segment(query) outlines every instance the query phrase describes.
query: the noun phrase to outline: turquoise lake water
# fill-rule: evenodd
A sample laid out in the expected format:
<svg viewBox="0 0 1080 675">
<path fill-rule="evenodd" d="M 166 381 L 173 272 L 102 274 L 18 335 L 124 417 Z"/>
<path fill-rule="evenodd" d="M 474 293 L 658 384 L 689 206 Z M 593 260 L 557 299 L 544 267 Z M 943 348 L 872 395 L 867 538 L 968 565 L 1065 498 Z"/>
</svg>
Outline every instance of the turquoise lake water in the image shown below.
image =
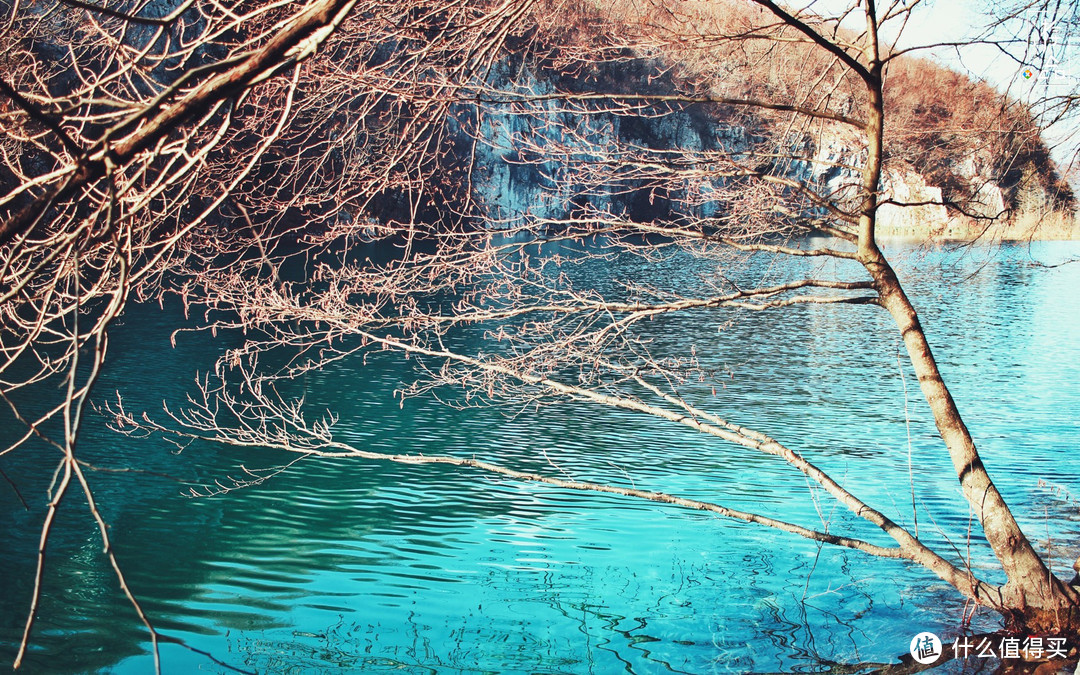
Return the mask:
<svg viewBox="0 0 1080 675">
<path fill-rule="evenodd" d="M 150 473 L 89 473 L 130 584 L 159 630 L 240 670 L 264 673 L 677 673 L 819 671 L 834 663 L 893 661 L 920 630 L 955 635 L 964 604 L 957 594 L 922 568 L 816 544 L 796 537 L 675 507 L 534 485 L 449 467 L 417 467 L 348 459 L 303 460 L 262 485 L 210 498 L 186 499 L 184 489 L 293 460 L 280 452 L 194 443 L 179 453 L 166 442 L 119 437 L 91 414 L 79 449 L 85 459 L 102 467 L 138 467 Z M 649 325 L 655 352 L 681 353 L 690 341 L 719 378 L 690 392 L 735 421 L 769 433 L 809 457 L 859 496 L 903 524 L 912 525 L 909 461 L 915 481 L 920 537 L 943 551 L 968 555 L 968 510 L 905 358 L 894 326 L 879 308 L 810 306 L 779 313 L 693 314 Z M 1080 268 L 1078 243 L 1032 244 L 933 250 L 891 246 L 948 381 L 994 478 L 1031 536 L 1065 577 L 1080 548 Z M 681 426 L 578 402 L 522 413 L 506 407 L 459 411 L 429 399 L 398 401 L 391 393 L 414 374 L 395 354 L 375 353 L 366 362 L 338 362 L 304 382 L 310 408 L 339 414 L 338 437 L 366 450 L 473 456 L 520 469 L 672 492 L 887 543 L 780 460 L 739 449 Z M 120 592 L 78 498 L 64 507 L 49 551 L 47 586 L 26 672 L 149 672 L 153 665 L 147 635 Z M 240 337 L 181 333 L 172 349 L 168 335 L 185 324 L 179 308 L 130 307 L 117 328 L 99 399 L 119 388 L 129 409 L 155 411 L 191 390 L 194 376 Z M 8 526 L 0 554 L 0 660 L 10 667 L 28 607 L 36 545 L 54 458 L 41 448 L 0 457 L 0 465 L 32 506 L 25 511 L 7 482 L 0 483 L 0 510 Z M 683 260 L 620 272 L 641 281 L 692 287 L 703 272 Z M 200 653 L 169 643 L 161 647 L 164 672 L 231 672 Z M 1000 581 L 975 535 L 969 561 L 976 573 Z M 0 436 L 16 434 L 14 422 L 1 418 Z M 979 613 L 976 625 L 993 629 L 995 617 Z M 594 270 L 598 285 L 612 270 Z"/>
</svg>

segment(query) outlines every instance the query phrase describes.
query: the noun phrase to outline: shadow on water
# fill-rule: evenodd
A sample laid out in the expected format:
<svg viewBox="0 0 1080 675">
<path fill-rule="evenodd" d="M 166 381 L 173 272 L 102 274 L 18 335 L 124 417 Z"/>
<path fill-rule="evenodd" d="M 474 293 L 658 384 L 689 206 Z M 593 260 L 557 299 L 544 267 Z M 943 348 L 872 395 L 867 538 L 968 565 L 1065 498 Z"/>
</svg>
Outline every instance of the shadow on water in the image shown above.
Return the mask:
<svg viewBox="0 0 1080 675">
<path fill-rule="evenodd" d="M 94 416 L 84 432 L 82 456 L 100 468 L 138 467 L 147 473 L 92 472 L 91 479 L 132 587 L 159 628 L 233 665 L 258 672 L 671 672 L 822 671 L 830 664 L 895 660 L 918 630 L 954 633 L 963 607 L 953 592 L 921 570 L 674 508 L 528 485 L 440 466 L 414 467 L 349 460 L 303 460 L 264 485 L 211 498 L 185 499 L 183 488 L 292 460 L 279 453 L 194 444 L 181 451 L 161 441 L 120 438 Z M 909 371 L 907 412 L 894 332 L 872 308 L 811 307 L 794 310 L 781 325 L 767 316 L 730 324 L 723 315 L 700 313 L 645 325 L 656 350 L 677 352 L 693 342 L 715 379 L 687 385 L 685 392 L 798 448 L 896 520 L 910 525 L 909 451 L 918 487 L 921 537 L 939 546 L 964 545 L 968 511 L 956 502 L 955 480 Z M 939 252 L 912 254 L 904 268 L 940 359 L 995 477 L 1033 538 L 1049 541 L 1055 565 L 1068 566 L 1076 555 L 1078 481 L 1072 451 L 1080 442 L 1078 313 L 1065 313 L 1080 277 L 1075 265 L 1047 270 L 1027 265 L 1023 250 L 987 260 L 953 259 Z M 858 536 L 882 539 L 827 502 L 809 498 L 806 480 L 780 463 L 632 415 L 574 403 L 514 416 L 503 409 L 457 411 L 429 400 L 396 401 L 391 392 L 414 373 L 391 354 L 372 354 L 365 366 L 340 362 L 303 382 L 312 410 L 334 409 L 342 439 L 371 450 L 474 455 L 523 470 L 564 471 L 576 477 L 674 492 L 839 531 L 851 525 Z M 48 581 L 27 672 L 146 672 L 149 643 L 104 561 L 93 525 L 74 499 L 65 508 L 49 549 Z M 120 388 L 128 409 L 158 411 L 163 398 L 174 402 L 236 337 L 180 333 L 172 350 L 168 334 L 185 323 L 178 308 L 132 307 L 117 330 L 101 398 Z M 6 484 L 0 484 L 0 506 L 9 528 L 0 556 L 0 658 L 11 663 L 28 605 L 36 545 L 51 469 L 48 449 L 0 457 L 31 508 L 27 512 Z M 227 671 L 197 654 L 167 644 L 162 650 L 167 670 Z M 707 272 L 676 261 L 652 270 L 692 286 Z M 938 291 L 942 280 L 963 283 L 963 293 Z M 980 615 L 976 627 L 993 630 L 994 618 Z M 611 270 L 582 271 L 602 283 Z M 971 561 L 980 573 L 991 561 L 984 555 Z"/>
</svg>

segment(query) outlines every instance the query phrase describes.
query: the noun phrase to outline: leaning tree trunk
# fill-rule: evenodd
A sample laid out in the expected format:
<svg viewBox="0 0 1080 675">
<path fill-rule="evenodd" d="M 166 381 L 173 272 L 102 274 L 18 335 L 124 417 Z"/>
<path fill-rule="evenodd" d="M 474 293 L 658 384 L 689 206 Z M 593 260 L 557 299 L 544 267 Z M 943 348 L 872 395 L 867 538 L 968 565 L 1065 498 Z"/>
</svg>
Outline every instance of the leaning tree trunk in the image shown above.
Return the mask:
<svg viewBox="0 0 1080 675">
<path fill-rule="evenodd" d="M 863 201 L 859 221 L 859 259 L 873 279 L 880 303 L 893 317 L 902 336 L 913 367 L 959 478 L 963 492 L 1007 578 L 1001 598 L 988 603 L 1003 614 L 1010 628 L 1044 634 L 1058 634 L 1080 627 L 1080 597 L 1075 590 L 1053 575 L 1020 528 L 1004 499 L 990 479 L 972 438 L 942 377 L 916 312 L 888 261 L 877 246 L 875 232 L 878 192 L 882 168 L 884 116 L 881 73 L 882 65 L 875 54 L 871 58 L 867 127 L 868 155 L 862 178 Z"/>
</svg>

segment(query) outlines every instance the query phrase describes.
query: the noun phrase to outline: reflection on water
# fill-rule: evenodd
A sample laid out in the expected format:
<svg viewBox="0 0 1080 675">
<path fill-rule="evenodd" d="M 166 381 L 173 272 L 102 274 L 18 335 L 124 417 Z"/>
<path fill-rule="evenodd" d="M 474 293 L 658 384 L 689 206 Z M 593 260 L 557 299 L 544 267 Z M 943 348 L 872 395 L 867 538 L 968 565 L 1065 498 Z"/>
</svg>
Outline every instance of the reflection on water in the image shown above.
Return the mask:
<svg viewBox="0 0 1080 675">
<path fill-rule="evenodd" d="M 919 629 L 949 633 L 961 612 L 955 595 L 922 570 L 681 509 L 510 481 L 447 467 L 390 465 L 350 460 L 304 460 L 264 485 L 211 498 L 186 499 L 180 488 L 292 459 L 272 453 L 195 444 L 178 454 L 167 444 L 116 437 L 92 418 L 81 451 L 102 467 L 140 466 L 151 474 L 93 472 L 92 479 L 131 585 L 160 629 L 230 664 L 259 672 L 679 672 L 810 671 L 830 661 L 892 660 Z M 876 308 L 807 307 L 732 324 L 724 315 L 701 313 L 649 324 L 657 351 L 683 352 L 691 341 L 722 380 L 686 392 L 794 446 L 891 517 L 910 525 L 909 448 L 919 506 L 920 537 L 939 546 L 963 545 L 969 515 L 910 372 L 907 414 L 895 330 Z M 1076 302 L 1080 265 L 1035 266 L 1080 253 L 1073 243 L 957 253 L 903 251 L 902 273 L 907 277 L 944 370 L 993 474 L 1033 537 L 1055 541 L 1054 562 L 1064 570 L 1079 551 L 1056 543 L 1076 540 L 1076 510 L 1067 494 L 1080 495 L 1074 452 L 1080 445 L 1080 315 Z M 558 405 L 515 418 L 502 409 L 457 411 L 428 400 L 397 402 L 390 393 L 412 373 L 391 354 L 377 354 L 367 364 L 341 363 L 309 377 L 306 386 L 313 408 L 330 407 L 341 415 L 341 438 L 373 450 L 473 455 L 525 470 L 554 471 L 548 460 L 575 477 L 668 491 L 762 512 L 801 523 L 883 540 L 825 499 L 810 499 L 805 479 L 774 459 L 733 448 L 683 428 L 583 404 Z M 28 672 L 144 672 L 151 667 L 147 639 L 104 562 L 92 524 L 73 499 L 65 509 L 49 552 L 48 584 Z M 128 408 L 156 410 L 162 399 L 175 400 L 228 343 L 185 333 L 171 350 L 167 335 L 184 322 L 178 313 L 139 306 L 126 313 L 101 392 L 122 388 Z M 34 508 L 26 513 L 8 486 L 0 484 L 0 504 L 9 532 L 0 553 L 0 657 L 11 663 L 24 619 L 48 474 L 40 466 L 44 451 L 0 458 Z M 165 644 L 166 671 L 226 670 L 199 654 Z M 674 261 L 634 272 L 639 282 L 656 273 L 692 287 L 699 271 Z M 993 578 L 986 554 L 975 554 L 972 566 Z M 611 270 L 593 270 L 598 284 Z"/>
</svg>

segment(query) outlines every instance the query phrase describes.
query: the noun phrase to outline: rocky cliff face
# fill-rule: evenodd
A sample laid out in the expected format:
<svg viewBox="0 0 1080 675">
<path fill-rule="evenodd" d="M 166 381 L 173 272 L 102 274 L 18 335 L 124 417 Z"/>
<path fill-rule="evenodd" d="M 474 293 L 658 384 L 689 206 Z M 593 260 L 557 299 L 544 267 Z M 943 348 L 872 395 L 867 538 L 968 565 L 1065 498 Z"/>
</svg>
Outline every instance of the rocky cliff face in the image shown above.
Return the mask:
<svg viewBox="0 0 1080 675">
<path fill-rule="evenodd" d="M 471 148 L 473 155 L 469 179 L 472 195 L 493 223 L 506 225 L 526 215 L 536 218 L 558 220 L 583 207 L 609 213 L 629 213 L 639 218 L 664 216 L 685 212 L 707 217 L 719 212 L 720 204 L 708 196 L 727 183 L 724 178 L 682 171 L 696 161 L 706 168 L 722 153 L 744 158 L 761 139 L 744 126 L 731 124 L 699 108 L 627 111 L 603 111 L 599 105 L 572 104 L 554 95 L 558 89 L 554 77 L 543 77 L 528 69 L 512 69 L 503 63 L 493 74 L 492 88 L 530 101 L 517 104 L 486 107 L 472 135 Z M 670 163 L 669 180 L 659 180 L 665 168 L 641 166 L 646 161 Z M 795 165 L 793 171 L 805 171 L 805 167 Z"/>
<path fill-rule="evenodd" d="M 516 102 L 484 106 L 471 135 L 469 177 L 471 196 L 493 226 L 510 226 L 524 216 L 557 221 L 583 209 L 642 218 L 723 215 L 726 189 L 739 184 L 730 175 L 733 162 L 799 183 L 842 203 L 853 192 L 867 153 L 856 130 L 838 123 L 816 128 L 814 133 L 777 132 L 765 122 L 709 104 L 601 110 L 600 104 L 572 103 L 554 94 L 574 90 L 574 84 L 552 71 L 502 63 L 493 70 L 489 83 L 493 90 L 511 92 Z M 949 168 L 950 186 L 935 185 L 922 170 L 901 159 L 888 162 L 882 186 L 885 202 L 879 214 L 880 231 L 887 235 L 967 238 L 1007 220 L 1018 204 L 992 176 L 993 159 L 984 153 L 958 158 Z M 593 81 L 622 82 L 628 90 L 668 92 L 663 76 L 643 78 L 640 72 L 618 73 L 621 64 L 609 64 L 587 78 Z M 1027 199 L 1043 206 L 1052 202 L 1051 196 L 1029 188 Z"/>
</svg>

